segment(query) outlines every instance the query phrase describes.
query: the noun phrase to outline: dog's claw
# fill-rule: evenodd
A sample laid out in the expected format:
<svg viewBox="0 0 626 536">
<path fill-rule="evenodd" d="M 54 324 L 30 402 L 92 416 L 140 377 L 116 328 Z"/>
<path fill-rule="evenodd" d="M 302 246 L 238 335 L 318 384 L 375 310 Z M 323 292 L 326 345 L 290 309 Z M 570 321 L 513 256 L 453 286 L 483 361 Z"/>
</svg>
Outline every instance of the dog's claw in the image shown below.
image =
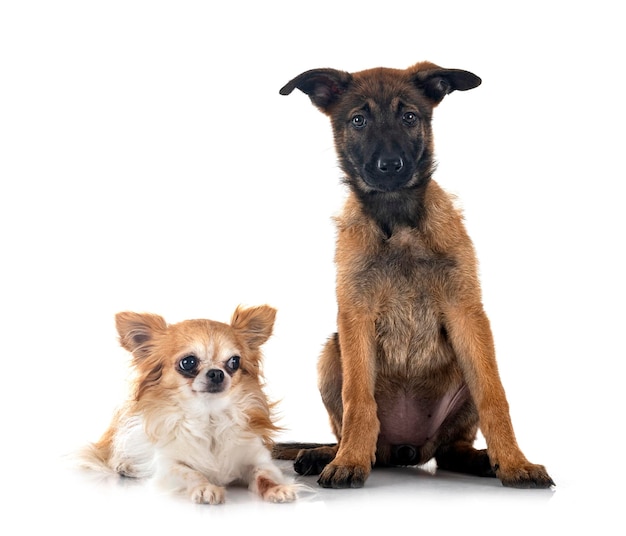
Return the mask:
<svg viewBox="0 0 626 536">
<path fill-rule="evenodd" d="M 322 447 L 308 450 L 306 449 L 301 450 L 294 461 L 294 470 L 299 474 L 303 476 L 319 475 L 328 464 L 334 459 L 335 451 L 328 447 Z"/>
<path fill-rule="evenodd" d="M 322 471 L 317 483 L 322 487 L 327 488 L 341 489 L 350 488 L 360 488 L 364 486 L 366 480 L 369 475 L 369 471 L 359 466 L 341 466 L 330 464 Z"/>
<path fill-rule="evenodd" d="M 524 489 L 547 489 L 556 485 L 547 472 L 544 466 L 540 465 L 530 464 L 521 468 L 505 471 L 498 469 L 496 473 L 503 486 Z"/>
</svg>

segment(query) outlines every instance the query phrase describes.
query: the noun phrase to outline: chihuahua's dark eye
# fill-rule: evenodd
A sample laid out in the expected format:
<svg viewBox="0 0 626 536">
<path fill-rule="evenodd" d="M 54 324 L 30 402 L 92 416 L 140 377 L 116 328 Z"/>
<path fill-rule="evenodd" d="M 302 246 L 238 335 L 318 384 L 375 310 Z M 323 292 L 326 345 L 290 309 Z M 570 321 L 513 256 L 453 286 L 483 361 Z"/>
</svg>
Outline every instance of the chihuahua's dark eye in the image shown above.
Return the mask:
<svg viewBox="0 0 626 536">
<path fill-rule="evenodd" d="M 352 117 L 351 122 L 352 126 L 358 129 L 364 128 L 367 123 L 366 117 L 360 114 L 357 114 Z"/>
<path fill-rule="evenodd" d="M 198 366 L 198 359 L 193 355 L 189 355 L 182 358 L 179 362 L 179 368 L 184 372 L 189 373 L 194 371 Z"/>
<path fill-rule="evenodd" d="M 229 370 L 234 372 L 235 371 L 239 368 L 240 364 L 240 357 L 238 356 L 233 356 L 227 361 L 226 366 Z"/>
</svg>

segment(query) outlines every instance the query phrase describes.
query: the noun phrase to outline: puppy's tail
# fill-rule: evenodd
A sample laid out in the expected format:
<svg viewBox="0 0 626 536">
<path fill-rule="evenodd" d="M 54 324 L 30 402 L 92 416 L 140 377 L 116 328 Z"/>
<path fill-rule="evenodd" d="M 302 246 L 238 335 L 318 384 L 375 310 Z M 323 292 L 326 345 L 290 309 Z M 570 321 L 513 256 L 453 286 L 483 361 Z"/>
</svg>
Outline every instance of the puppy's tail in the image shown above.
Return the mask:
<svg viewBox="0 0 626 536">
<path fill-rule="evenodd" d="M 312 443 L 290 442 L 281 442 L 279 443 L 275 443 L 272 448 L 272 458 L 280 460 L 295 460 L 301 450 L 309 450 L 324 447 L 329 447 L 333 448 L 336 447 L 336 443 Z"/>
</svg>

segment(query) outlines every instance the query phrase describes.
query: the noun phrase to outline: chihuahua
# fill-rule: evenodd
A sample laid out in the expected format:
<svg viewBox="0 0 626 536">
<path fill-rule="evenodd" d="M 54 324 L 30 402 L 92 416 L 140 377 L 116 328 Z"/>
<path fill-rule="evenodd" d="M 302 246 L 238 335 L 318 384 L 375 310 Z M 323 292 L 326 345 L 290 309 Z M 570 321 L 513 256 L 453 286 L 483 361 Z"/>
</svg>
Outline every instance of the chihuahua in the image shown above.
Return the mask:
<svg viewBox="0 0 626 536">
<path fill-rule="evenodd" d="M 131 397 L 114 416 L 110 425 L 98 442 L 87 445 L 80 453 L 81 466 L 134 478 L 155 477 L 159 482 L 188 495 L 194 503 L 217 504 L 225 501 L 225 486 L 237 482 L 247 484 L 250 490 L 269 502 L 289 502 L 295 500 L 297 486 L 284 474 L 271 458 L 272 436 L 279 429 L 271 418 L 274 404 L 269 402 L 262 388 L 262 354 L 259 348 L 272 334 L 276 310 L 266 305 L 250 308 L 236 307 L 229 324 L 208 320 L 189 320 L 169 325 L 159 315 L 124 312 L 116 314 L 116 325 L 121 346 L 132 353 L 132 365 L 135 375 Z"/>
</svg>

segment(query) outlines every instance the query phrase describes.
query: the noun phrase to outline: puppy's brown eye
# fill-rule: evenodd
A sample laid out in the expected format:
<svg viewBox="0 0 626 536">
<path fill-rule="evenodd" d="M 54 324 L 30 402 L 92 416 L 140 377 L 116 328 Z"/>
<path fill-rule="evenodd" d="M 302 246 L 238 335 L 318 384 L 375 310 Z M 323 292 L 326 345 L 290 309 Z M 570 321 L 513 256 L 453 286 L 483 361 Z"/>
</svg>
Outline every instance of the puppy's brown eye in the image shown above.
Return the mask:
<svg viewBox="0 0 626 536">
<path fill-rule="evenodd" d="M 182 358 L 179 362 L 179 367 L 182 371 L 187 373 L 192 372 L 198 367 L 198 360 L 194 355 L 190 355 Z"/>
<path fill-rule="evenodd" d="M 402 119 L 404 123 L 405 124 L 409 126 L 416 124 L 418 121 L 418 116 L 413 112 L 408 112 L 404 113 Z"/>
<path fill-rule="evenodd" d="M 240 364 L 240 357 L 238 356 L 233 356 L 227 361 L 226 366 L 229 370 L 234 372 L 235 371 L 239 368 Z"/>
<path fill-rule="evenodd" d="M 352 126 L 358 129 L 362 128 L 367 124 L 367 120 L 364 116 L 360 114 L 357 114 L 352 117 L 351 122 Z"/>
</svg>

